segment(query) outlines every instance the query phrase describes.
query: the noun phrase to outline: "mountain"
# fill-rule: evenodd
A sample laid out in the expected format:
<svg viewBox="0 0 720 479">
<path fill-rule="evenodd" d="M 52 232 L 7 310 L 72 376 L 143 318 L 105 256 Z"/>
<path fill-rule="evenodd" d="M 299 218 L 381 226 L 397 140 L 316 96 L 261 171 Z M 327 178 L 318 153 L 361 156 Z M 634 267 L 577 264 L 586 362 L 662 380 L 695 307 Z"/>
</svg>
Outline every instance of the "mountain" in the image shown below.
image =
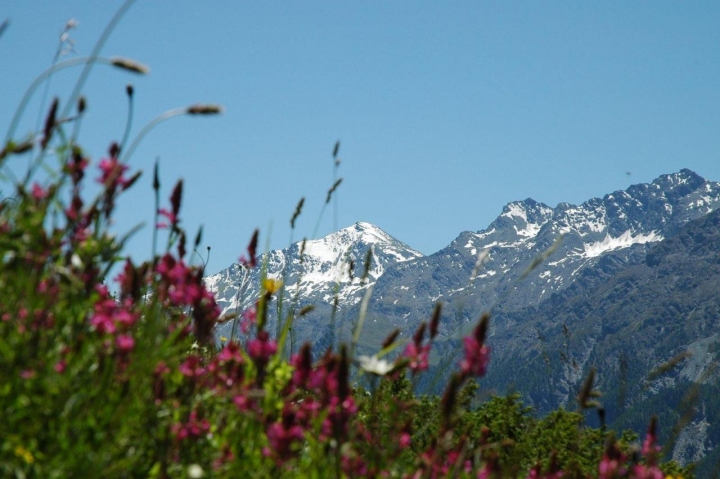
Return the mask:
<svg viewBox="0 0 720 479">
<path fill-rule="evenodd" d="M 321 349 L 348 335 L 358 314 L 363 291 L 373 285 L 366 321 L 371 326 L 361 335 L 360 346 L 370 351 L 376 349 L 385 335 L 398 327 L 408 336 L 421 320 L 429 316 L 435 302 L 445 305 L 440 340 L 457 338 L 470 328 L 481 312 L 507 313 L 539 304 L 570 286 L 589 269 L 604 278 L 643 260 L 650 246 L 674 235 L 689 221 L 707 215 L 720 205 L 720 184 L 706 180 L 690 170 L 684 169 L 677 173 L 664 175 L 647 184 L 641 184 L 575 205 L 562 203 L 553 208 L 531 199 L 509 203 L 489 226 L 483 230 L 462 232 L 450 245 L 426 257 L 371 224 L 359 223 L 322 238 L 304 243 L 295 243 L 286 249 L 269 252 L 260 259 L 269 277 L 283 279 L 285 288 L 278 303 L 299 309 L 312 303 L 316 310 L 296 323 L 294 333 L 299 341 L 309 341 Z M 241 265 L 235 264 L 206 280 L 209 289 L 214 292 L 224 313 L 243 310 L 253 304 L 257 296 L 262 268 L 249 271 Z M 361 279 L 365 255 L 372 246 L 373 260 L 366 278 Z M 219 327 L 218 336 L 229 337 L 232 323 Z M 273 314 L 287 314 L 276 307 Z M 336 295 L 338 308 L 332 314 Z M 510 328 L 513 324 L 506 322 L 501 327 Z M 351 263 L 354 267 L 352 278 L 349 271 Z M 271 314 L 270 323 L 277 324 Z"/>
<path fill-rule="evenodd" d="M 602 274 L 602 268 L 586 269 L 568 288 L 536 306 L 498 315 L 494 318 L 495 332 L 490 342 L 493 348 L 493 365 L 483 383 L 484 387 L 518 391 L 542 413 L 560 406 L 572 408 L 583 379 L 592 368 L 596 371 L 596 388 L 606 394 L 601 398 L 609 424 L 617 430 L 629 429 L 642 430 L 650 414 L 659 415 L 663 442 L 671 445 L 672 457 L 681 462 L 702 460 L 697 477 L 707 477 L 720 458 L 720 422 L 720 294 L 720 210 L 686 224 L 672 237 L 651 246 L 642 262 L 625 267 L 610 275 Z"/>
<path fill-rule="evenodd" d="M 305 306 L 312 305 L 315 309 L 296 323 L 295 333 L 303 342 L 312 339 L 316 342 L 329 335 L 327 324 L 337 294 L 338 301 L 337 315 L 342 317 L 347 309 L 360 301 L 364 292 L 392 265 L 422 257 L 422 254 L 412 249 L 375 226 L 364 222 L 360 222 L 319 239 L 295 243 L 286 249 L 272 251 L 259 257 L 258 262 L 260 266 L 251 270 L 239 264 L 234 264 L 216 274 L 205 279 L 208 289 L 213 292 L 224 314 L 243 311 L 253 305 L 258 296 L 261 277 L 264 271 L 267 277 L 283 281 L 284 287 L 281 307 L 293 307 L 298 311 Z M 276 307 L 270 314 L 269 331 L 277 327 L 277 313 L 284 315 L 275 302 Z M 217 333 L 221 337 L 230 337 L 233 325 L 228 323 L 219 327 Z M 372 253 L 369 269 L 365 270 L 365 261 L 370 249 Z"/>
<path fill-rule="evenodd" d="M 434 302 L 439 301 L 445 305 L 441 333 L 447 336 L 456 336 L 467 330 L 483 311 L 514 311 L 543 301 L 568 287 L 588 269 L 599 269 L 602 275 L 609 275 L 629 265 L 644 261 L 646 251 L 653 244 L 673 235 L 690 220 L 701 217 L 716 209 L 720 203 L 720 184 L 707 181 L 689 169 L 675 174 L 661 176 L 649 184 L 632 185 L 629 189 L 589 200 L 579 206 L 562 203 L 553 208 L 530 199 L 507 204 L 500 215 L 485 230 L 461 233 L 451 244 L 434 254 L 391 266 L 376 283 L 367 316 L 380 323 L 385 331 L 401 326 L 409 335 L 420 320 L 429 316 Z M 529 267 L 554 245 L 554 251 L 523 278 Z"/>
<path fill-rule="evenodd" d="M 325 237 L 262 256 L 268 276 L 283 279 L 286 289 L 278 296 L 269 318 L 271 331 L 278 331 L 277 319 L 312 303 L 316 310 L 293 323 L 293 346 L 309 340 L 318 352 L 349 338 L 360 312 L 362 297 L 369 293 L 365 321 L 358 347 L 361 353 L 376 353 L 384 337 L 398 327 L 406 340 L 437 303 L 444 305 L 439 334 L 432 348 L 431 371 L 417 381 L 418 389 L 438 393 L 435 376 L 446 374 L 462 353 L 461 340 L 485 310 L 492 313 L 488 342 L 492 350 L 491 368 L 481 383 L 484 390 L 504 393 L 516 390 L 541 413 L 560 406 L 574 408 L 578 388 L 591 369 L 597 369 L 596 387 L 606 393 L 602 400 L 611 426 L 643 431 L 651 414 L 659 414 L 665 440 L 672 442 L 672 455 L 683 462 L 703 458 L 704 467 L 720 452 L 712 452 L 720 442 L 720 393 L 715 366 L 720 350 L 718 324 L 720 301 L 715 298 L 720 282 L 720 212 L 720 185 L 687 169 L 574 205 L 562 202 L 554 208 L 531 199 L 509 203 L 486 229 L 462 232 L 447 247 L 425 257 L 371 224 L 359 223 Z M 248 270 L 237 264 L 205 280 L 225 312 L 241 311 L 255 302 L 262 268 Z M 374 256 L 366 278 L 361 280 L 364 259 L 370 248 Z M 230 336 L 231 322 L 219 328 L 219 336 Z M 667 432 L 674 424 L 683 426 L 674 435 Z"/>
</svg>

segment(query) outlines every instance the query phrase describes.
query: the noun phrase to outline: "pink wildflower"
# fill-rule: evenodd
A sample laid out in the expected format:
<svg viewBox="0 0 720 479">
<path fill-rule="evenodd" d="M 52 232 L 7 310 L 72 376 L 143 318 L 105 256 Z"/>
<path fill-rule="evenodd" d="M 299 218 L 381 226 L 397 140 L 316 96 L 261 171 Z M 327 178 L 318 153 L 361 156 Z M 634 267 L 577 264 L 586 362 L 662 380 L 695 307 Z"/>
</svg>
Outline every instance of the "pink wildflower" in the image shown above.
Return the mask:
<svg viewBox="0 0 720 479">
<path fill-rule="evenodd" d="M 294 388 L 300 388 L 307 387 L 308 380 L 313 371 L 312 366 L 312 362 L 311 349 L 309 344 L 305 342 L 298 354 L 294 355 L 291 359 L 291 364 L 294 368 L 293 375 L 291 383 Z"/>
<path fill-rule="evenodd" d="M 483 376 L 486 372 L 489 359 L 489 349 L 487 346 L 480 344 L 473 336 L 464 337 L 464 346 L 465 356 L 461 363 L 461 372 L 465 375 Z"/>
<path fill-rule="evenodd" d="M 238 410 L 243 411 L 247 411 L 251 409 L 251 402 L 249 398 L 243 394 L 239 394 L 241 395 L 236 395 L 233 399 L 233 401 L 238 409 Z"/>
<path fill-rule="evenodd" d="M 653 416 L 650 423 L 646 436 L 643 443 L 642 452 L 643 455 L 650 460 L 653 460 L 657 453 L 661 451 L 662 448 L 656 444 L 657 438 L 657 417 Z"/>
<path fill-rule="evenodd" d="M 244 360 L 237 343 L 231 342 L 224 346 L 222 350 L 216 355 L 207 368 L 208 371 L 211 375 L 214 385 L 219 388 L 231 389 L 240 384 L 244 376 Z"/>
<path fill-rule="evenodd" d="M 422 322 L 417 329 L 413 336 L 413 341 L 408 344 L 403 355 L 409 360 L 409 367 L 414 374 L 418 372 L 427 370 L 429 366 L 429 359 L 430 345 L 422 345 L 427 327 L 426 323 Z"/>
<path fill-rule="evenodd" d="M 128 165 L 121 164 L 117 158 L 113 157 L 114 158 L 105 158 L 101 160 L 99 167 L 102 173 L 100 177 L 97 181 L 102 184 L 106 185 L 106 188 L 113 189 L 119 186 L 123 190 L 128 187 L 130 183 L 128 179 L 124 177 L 124 173 L 128 170 Z"/>
<path fill-rule="evenodd" d="M 295 422 L 296 415 L 288 405 L 286 405 L 283 414 L 282 421 L 273 423 L 268 426 L 266 430 L 266 434 L 271 447 L 272 452 L 281 459 L 287 459 L 291 456 L 293 449 L 293 445 L 300 443 L 304 440 L 304 431 L 302 427 Z"/>
<path fill-rule="evenodd" d="M 656 465 L 658 455 L 662 448 L 657 445 L 657 416 L 652 416 L 650 424 L 646 436 L 643 443 L 642 451 L 646 464 L 638 464 L 633 467 L 634 476 L 639 479 L 662 479 L 664 476 L 660 470 Z"/>
<path fill-rule="evenodd" d="M 167 301 L 176 306 L 192 306 L 198 340 L 202 342 L 209 333 L 208 327 L 221 315 L 213 294 L 206 289 L 202 281 L 202 270 L 189 267 L 181 260 L 177 260 L 170 254 L 166 254 L 161 259 L 157 267 L 157 272 L 161 275 L 162 281 L 160 285 L 160 296 L 163 301 Z"/>
<path fill-rule="evenodd" d="M 79 195 L 75 194 L 73 197 L 69 207 L 65 210 L 65 214 L 68 219 L 73 222 L 78 220 L 82 215 L 83 200 L 81 199 Z"/>
<path fill-rule="evenodd" d="M 228 342 L 223 348 L 217 356 L 218 360 L 224 363 L 232 362 L 243 363 L 243 358 L 240 349 L 237 343 L 233 342 Z"/>
<path fill-rule="evenodd" d="M 61 360 L 54 365 L 54 369 L 57 373 L 62 374 L 66 370 L 67 364 L 65 360 Z"/>
<path fill-rule="evenodd" d="M 627 458 L 614 443 L 610 443 L 607 447 L 603 456 L 598 466 L 598 479 L 608 479 L 625 476 L 627 472 L 627 469 L 624 465 Z"/>
<path fill-rule="evenodd" d="M 429 359 L 430 345 L 425 345 L 421 346 L 411 342 L 406 347 L 404 355 L 409 361 L 409 367 L 414 373 L 427 370 L 429 366 Z"/>
<path fill-rule="evenodd" d="M 489 316 L 486 315 L 481 318 L 472 335 L 465 337 L 463 341 L 465 357 L 460 364 L 462 376 L 483 376 L 486 372 L 489 360 L 490 352 L 488 347 L 484 344 L 487 332 L 488 322 Z"/>
<path fill-rule="evenodd" d="M 168 222 L 158 222 L 156 227 L 161 229 L 166 228 L 169 226 L 173 226 L 177 225 L 178 221 L 177 216 L 166 208 L 159 208 L 158 211 L 158 215 L 166 218 Z"/>
<path fill-rule="evenodd" d="M 255 339 L 248 341 L 247 348 L 248 355 L 259 364 L 266 365 L 271 356 L 277 352 L 277 344 L 273 340 L 269 338 L 267 331 L 260 331 Z"/>
<path fill-rule="evenodd" d="M 662 479 L 665 477 L 661 470 L 658 467 L 638 464 L 633 467 L 633 477 L 637 479 Z"/>
<path fill-rule="evenodd" d="M 119 303 L 110 297 L 107 287 L 103 285 L 97 285 L 96 290 L 100 295 L 100 299 L 94 304 L 94 312 L 90 319 L 90 324 L 101 334 L 113 334 L 119 325 L 125 328 L 132 326 L 137 321 L 137 316 L 128 309 L 133 305 L 130 301 Z"/>
<path fill-rule="evenodd" d="M 195 355 L 191 355 L 179 366 L 179 370 L 185 377 L 198 377 L 202 376 L 205 372 L 205 370 L 202 366 L 201 361 L 199 357 Z"/>
<path fill-rule="evenodd" d="M 343 438 L 347 435 L 350 418 L 356 414 L 358 409 L 353 398 L 349 396 L 343 400 L 334 395 L 331 399 L 325 410 L 329 412 L 323 422 L 322 427 L 322 435 L 326 438 L 334 437 L 336 438 Z"/>
<path fill-rule="evenodd" d="M 240 264 L 250 269 L 255 268 L 257 264 L 257 256 L 256 258 L 259 232 L 260 231 L 256 229 L 247 248 L 249 259 L 242 255 L 240 256 L 239 261 Z"/>
<path fill-rule="evenodd" d="M 349 477 L 368 477 L 368 467 L 362 457 L 356 453 L 352 452 L 351 453 L 342 455 L 342 471 Z M 372 473 L 369 477 L 375 477 Z"/>
<path fill-rule="evenodd" d="M 123 334 L 116 337 L 116 343 L 120 351 L 125 353 L 129 352 L 133 349 L 135 344 L 134 340 L 132 336 Z"/>
<path fill-rule="evenodd" d="M 32 187 L 32 193 L 33 197 L 37 200 L 45 199 L 48 195 L 48 190 L 41 187 L 38 183 L 34 183 Z"/>
<path fill-rule="evenodd" d="M 173 425 L 172 430 L 173 433 L 178 440 L 183 440 L 188 438 L 195 439 L 200 437 L 209 431 L 210 427 L 209 421 L 206 419 L 198 419 L 198 414 L 196 410 L 192 410 L 186 423 L 177 423 Z"/>
</svg>

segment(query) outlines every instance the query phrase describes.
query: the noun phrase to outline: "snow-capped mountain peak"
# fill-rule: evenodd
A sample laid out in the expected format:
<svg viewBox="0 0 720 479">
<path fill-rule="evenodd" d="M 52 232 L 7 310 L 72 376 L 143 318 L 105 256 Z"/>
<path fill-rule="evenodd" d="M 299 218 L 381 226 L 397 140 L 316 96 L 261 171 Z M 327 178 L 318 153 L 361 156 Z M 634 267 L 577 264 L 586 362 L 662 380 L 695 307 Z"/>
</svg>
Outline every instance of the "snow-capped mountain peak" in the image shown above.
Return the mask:
<svg viewBox="0 0 720 479">
<path fill-rule="evenodd" d="M 391 236 L 378 227 L 366 222 L 358 222 L 353 225 L 327 235 L 322 238 L 314 240 L 307 240 L 302 255 L 325 262 L 335 262 L 347 260 L 343 257 L 364 250 L 363 257 L 350 257 L 356 262 L 363 259 L 368 247 L 372 246 L 376 249 L 375 253 L 385 262 L 385 255 L 394 256 L 395 261 L 405 261 L 422 256 L 422 254 L 408 247 Z M 296 244 L 302 249 L 302 243 Z"/>
<path fill-rule="evenodd" d="M 388 234 L 378 227 L 366 222 L 359 222 L 318 239 L 300 241 L 283 250 L 274 250 L 260 256 L 258 269 L 249 270 L 237 263 L 213 276 L 205 278 L 206 285 L 214 294 L 224 313 L 247 308 L 254 303 L 259 293 L 260 276 L 264 274 L 283 281 L 287 298 L 300 298 L 304 304 L 332 304 L 337 295 L 339 307 L 346 307 L 360 301 L 363 292 L 380 277 L 388 266 L 422 257 L 422 255 Z M 372 253 L 369 270 L 365 273 L 365 261 L 370 249 Z M 225 325 L 223 329 L 229 329 L 231 325 Z"/>
</svg>

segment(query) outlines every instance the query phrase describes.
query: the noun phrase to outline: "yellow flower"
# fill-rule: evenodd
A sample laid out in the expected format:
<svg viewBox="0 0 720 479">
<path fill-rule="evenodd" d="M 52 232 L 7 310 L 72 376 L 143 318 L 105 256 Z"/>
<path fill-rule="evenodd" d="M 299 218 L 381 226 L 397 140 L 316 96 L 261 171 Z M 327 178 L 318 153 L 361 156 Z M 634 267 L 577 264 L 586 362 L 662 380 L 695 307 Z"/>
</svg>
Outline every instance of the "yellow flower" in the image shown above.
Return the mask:
<svg viewBox="0 0 720 479">
<path fill-rule="evenodd" d="M 272 294 L 276 292 L 280 289 L 282 285 L 282 281 L 273 279 L 274 278 L 266 278 L 263 283 L 263 285 L 268 294 Z"/>
<path fill-rule="evenodd" d="M 21 446 L 17 446 L 14 450 L 16 456 L 22 459 L 27 463 L 30 464 L 34 462 L 34 457 L 30 451 L 25 448 Z"/>
</svg>

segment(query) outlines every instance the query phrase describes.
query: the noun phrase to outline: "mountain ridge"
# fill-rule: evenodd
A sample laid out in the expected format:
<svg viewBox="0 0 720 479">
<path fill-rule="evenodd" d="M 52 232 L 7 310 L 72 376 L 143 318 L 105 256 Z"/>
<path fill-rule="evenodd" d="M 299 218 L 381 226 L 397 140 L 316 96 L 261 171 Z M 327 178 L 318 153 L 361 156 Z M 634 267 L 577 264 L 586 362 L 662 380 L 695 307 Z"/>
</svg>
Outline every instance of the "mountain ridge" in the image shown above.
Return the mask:
<svg viewBox="0 0 720 479">
<path fill-rule="evenodd" d="M 531 199 L 508 203 L 500 215 L 483 230 L 462 232 L 446 247 L 435 253 L 389 268 L 393 274 L 378 280 L 369 311 L 378 310 L 395 327 L 402 326 L 408 310 L 395 315 L 385 302 L 385 297 L 400 302 L 398 288 L 407 288 L 417 298 L 423 297 L 430 300 L 424 305 L 417 305 L 410 315 L 420 319 L 429 315 L 433 302 L 439 300 L 456 303 L 464 320 L 469 321 L 477 312 L 492 309 L 516 309 L 537 302 L 572 283 L 583 268 L 592 267 L 605 255 L 612 253 L 623 263 L 642 261 L 645 248 L 634 248 L 636 244 L 648 246 L 674 234 L 682 224 L 717 208 L 720 203 L 720 184 L 708 181 L 686 168 L 675 174 L 663 175 L 648 184 L 640 184 L 574 205 L 562 202 L 555 209 Z M 553 245 L 561 234 L 563 239 L 555 252 L 529 274 L 519 286 L 518 281 L 537 257 L 541 256 Z M 485 255 L 474 283 L 469 281 L 476 268 L 479 255 Z"/>
<path fill-rule="evenodd" d="M 449 245 L 430 255 L 423 255 L 370 223 L 360 222 L 316 240 L 307 240 L 301 261 L 302 242 L 295 243 L 288 248 L 269 252 L 261 260 L 266 266 L 268 276 L 285 280 L 286 297 L 299 297 L 302 304 L 314 304 L 318 313 L 327 314 L 337 294 L 338 323 L 347 322 L 357 316 L 361 295 L 371 284 L 374 288 L 367 314 L 384 325 L 382 329 L 406 326 L 409 319 L 413 323 L 428 315 L 435 301 L 454 303 L 454 322 L 469 321 L 479 311 L 491 309 L 512 310 L 536 303 L 571 284 L 584 268 L 592 267 L 610 253 L 623 264 L 641 261 L 647 247 L 671 236 L 686 222 L 716 209 L 720 203 L 720 184 L 706 180 L 687 168 L 675 173 L 661 175 L 649 183 L 638 184 L 578 204 L 560 203 L 554 208 L 530 198 L 505 204 L 501 212 L 485 229 L 461 232 Z M 206 279 L 209 288 L 215 293 L 224 312 L 250 307 L 259 288 L 248 288 L 251 283 L 259 284 L 259 276 L 235 264 Z M 517 282 L 531 264 L 562 236 L 562 240 L 554 253 L 527 275 L 521 284 Z M 372 246 L 374 254 L 372 267 L 363 283 L 358 282 L 365 256 Z M 326 336 L 313 331 L 311 339 L 316 346 L 325 347 L 317 338 Z"/>
</svg>

